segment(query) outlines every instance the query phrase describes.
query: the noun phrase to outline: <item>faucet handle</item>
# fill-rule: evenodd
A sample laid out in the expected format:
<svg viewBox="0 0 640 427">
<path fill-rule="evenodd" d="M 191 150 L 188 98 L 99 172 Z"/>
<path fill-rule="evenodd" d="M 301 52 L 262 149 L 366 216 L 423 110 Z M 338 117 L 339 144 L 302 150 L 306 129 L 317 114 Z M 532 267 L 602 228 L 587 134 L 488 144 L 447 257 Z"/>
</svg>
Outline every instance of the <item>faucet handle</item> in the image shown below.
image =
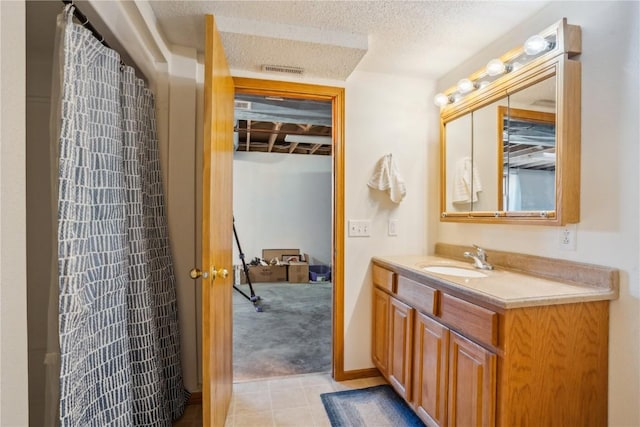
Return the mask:
<svg viewBox="0 0 640 427">
<path fill-rule="evenodd" d="M 475 248 L 478 255 L 484 262 L 486 255 L 485 250 L 482 248 L 475 244 L 471 245 Z"/>
</svg>

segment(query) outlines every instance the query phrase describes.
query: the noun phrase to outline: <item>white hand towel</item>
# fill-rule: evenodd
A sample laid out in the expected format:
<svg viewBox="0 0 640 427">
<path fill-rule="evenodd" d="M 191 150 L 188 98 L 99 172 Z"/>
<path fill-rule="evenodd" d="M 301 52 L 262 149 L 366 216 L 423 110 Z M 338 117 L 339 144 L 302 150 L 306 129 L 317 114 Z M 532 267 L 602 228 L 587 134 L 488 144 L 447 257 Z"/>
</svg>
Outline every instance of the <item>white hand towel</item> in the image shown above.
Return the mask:
<svg viewBox="0 0 640 427">
<path fill-rule="evenodd" d="M 457 161 L 455 170 L 453 186 L 453 192 L 452 203 L 459 203 L 478 202 L 478 192 L 482 191 L 482 186 L 480 181 L 478 169 L 470 157 L 464 157 Z"/>
<path fill-rule="evenodd" d="M 406 194 L 406 189 L 405 182 L 399 173 L 391 154 L 387 154 L 380 159 L 376 164 L 374 172 L 368 182 L 369 187 L 383 191 L 388 191 L 390 199 L 395 203 L 400 203 Z"/>
</svg>

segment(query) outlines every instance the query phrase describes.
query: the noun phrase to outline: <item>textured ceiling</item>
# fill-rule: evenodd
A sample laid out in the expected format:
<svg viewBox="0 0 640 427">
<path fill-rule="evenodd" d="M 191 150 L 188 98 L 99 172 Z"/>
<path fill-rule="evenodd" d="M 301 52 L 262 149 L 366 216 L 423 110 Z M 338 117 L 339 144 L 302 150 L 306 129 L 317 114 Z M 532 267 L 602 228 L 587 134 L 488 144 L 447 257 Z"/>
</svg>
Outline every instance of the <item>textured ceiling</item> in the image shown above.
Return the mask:
<svg viewBox="0 0 640 427">
<path fill-rule="evenodd" d="M 305 76 L 345 80 L 354 69 L 422 78 L 438 78 L 485 46 L 529 17 L 545 5 L 546 1 L 284 1 L 149 1 L 166 40 L 171 44 L 193 47 L 202 53 L 204 46 L 204 14 L 212 14 L 216 17 L 231 68 L 258 72 L 262 64 L 285 65 L 305 68 Z"/>
</svg>

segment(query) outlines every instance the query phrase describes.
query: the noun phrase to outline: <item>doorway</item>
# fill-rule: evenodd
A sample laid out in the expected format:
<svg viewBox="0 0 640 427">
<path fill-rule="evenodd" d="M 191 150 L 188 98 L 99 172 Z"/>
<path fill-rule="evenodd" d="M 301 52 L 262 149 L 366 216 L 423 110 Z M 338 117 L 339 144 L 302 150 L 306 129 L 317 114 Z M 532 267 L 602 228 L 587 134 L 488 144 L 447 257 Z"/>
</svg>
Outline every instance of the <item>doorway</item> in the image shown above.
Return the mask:
<svg viewBox="0 0 640 427">
<path fill-rule="evenodd" d="M 344 94 L 343 88 L 296 83 L 244 78 L 234 78 L 236 96 L 256 96 L 331 102 L 332 172 L 331 177 L 332 181 L 331 212 L 332 217 L 331 248 L 332 285 L 331 322 L 332 326 L 331 341 L 331 368 L 332 376 L 336 379 L 342 379 L 344 374 L 343 361 L 343 310 L 344 220 Z"/>
<path fill-rule="evenodd" d="M 234 383 L 268 378 L 331 372 L 331 316 L 332 288 L 330 273 L 332 258 L 332 102 L 328 101 L 246 94 L 235 94 L 235 146 L 233 166 L 233 208 L 235 228 L 243 255 L 249 274 L 243 270 L 239 250 L 234 246 L 233 254 L 236 290 L 233 295 L 233 359 Z M 253 291 L 261 298 L 254 305 L 245 297 Z M 248 287 L 247 274 L 253 283 Z"/>
</svg>

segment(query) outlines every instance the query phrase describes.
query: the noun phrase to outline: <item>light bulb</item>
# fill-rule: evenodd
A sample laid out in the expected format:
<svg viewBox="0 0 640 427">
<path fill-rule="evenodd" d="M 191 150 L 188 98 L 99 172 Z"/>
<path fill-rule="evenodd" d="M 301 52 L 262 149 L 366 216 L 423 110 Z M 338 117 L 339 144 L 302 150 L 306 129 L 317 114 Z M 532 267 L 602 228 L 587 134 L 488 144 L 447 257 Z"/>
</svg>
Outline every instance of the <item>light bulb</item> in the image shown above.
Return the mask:
<svg viewBox="0 0 640 427">
<path fill-rule="evenodd" d="M 486 73 L 490 76 L 496 76 L 504 73 L 506 70 L 505 64 L 500 60 L 498 59 L 491 59 L 487 64 L 486 69 Z"/>
<path fill-rule="evenodd" d="M 529 37 L 526 41 L 524 45 L 524 50 L 527 55 L 536 55 L 546 50 L 549 46 L 549 42 L 545 38 L 540 35 L 536 35 Z"/>
<path fill-rule="evenodd" d="M 458 82 L 457 87 L 460 92 L 464 94 L 469 92 L 473 90 L 474 88 L 474 83 L 469 79 L 465 78 L 463 79 L 462 79 Z"/>
<path fill-rule="evenodd" d="M 434 102 L 437 106 L 441 107 L 446 106 L 449 102 L 449 97 L 446 95 L 442 93 L 438 93 L 434 98 Z"/>
</svg>

